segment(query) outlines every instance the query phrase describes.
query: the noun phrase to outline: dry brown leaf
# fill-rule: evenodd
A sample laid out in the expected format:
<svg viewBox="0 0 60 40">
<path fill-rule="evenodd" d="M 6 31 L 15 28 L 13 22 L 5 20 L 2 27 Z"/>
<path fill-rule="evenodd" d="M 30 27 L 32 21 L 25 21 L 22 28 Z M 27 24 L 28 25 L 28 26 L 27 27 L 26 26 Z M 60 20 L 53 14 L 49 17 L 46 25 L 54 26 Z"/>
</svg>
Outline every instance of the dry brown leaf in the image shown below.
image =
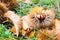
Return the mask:
<svg viewBox="0 0 60 40">
<path fill-rule="evenodd" d="M 5 6 L 7 5 L 3 3 L 0 3 L 0 23 L 2 23 L 8 19 L 5 17 L 4 18 L 4 13 L 9 9 Z"/>
<path fill-rule="evenodd" d="M 9 30 L 12 32 L 14 33 L 12 34 L 16 34 L 16 30 L 14 26 Z"/>
<path fill-rule="evenodd" d="M 21 21 L 20 16 L 16 15 L 13 11 L 8 11 L 3 15 L 8 18 L 9 18 L 12 22 L 16 30 L 16 35 L 18 36 L 19 35 L 19 31 L 21 28 Z"/>
<path fill-rule="evenodd" d="M 7 5 L 5 6 L 9 9 L 12 9 L 18 5 L 17 0 L 0 0 L 0 3 L 3 3 Z"/>
<path fill-rule="evenodd" d="M 34 31 L 31 31 L 29 34 L 29 38 L 33 38 L 35 34 Z"/>
<path fill-rule="evenodd" d="M 60 40 L 60 20 L 56 19 L 55 21 L 55 25 L 56 29 L 55 28 L 54 32 L 55 30 L 56 40 Z"/>
<path fill-rule="evenodd" d="M 47 39 L 45 35 L 44 35 L 39 32 L 37 32 L 37 40 L 46 40 Z"/>
<path fill-rule="evenodd" d="M 4 13 L 10 10 L 11 8 L 11 10 L 15 7 L 16 7 L 18 3 L 17 4 L 17 0 L 0 0 L 0 23 L 3 23 L 7 21 L 5 20 L 9 20 L 5 17 L 4 18 Z"/>
</svg>

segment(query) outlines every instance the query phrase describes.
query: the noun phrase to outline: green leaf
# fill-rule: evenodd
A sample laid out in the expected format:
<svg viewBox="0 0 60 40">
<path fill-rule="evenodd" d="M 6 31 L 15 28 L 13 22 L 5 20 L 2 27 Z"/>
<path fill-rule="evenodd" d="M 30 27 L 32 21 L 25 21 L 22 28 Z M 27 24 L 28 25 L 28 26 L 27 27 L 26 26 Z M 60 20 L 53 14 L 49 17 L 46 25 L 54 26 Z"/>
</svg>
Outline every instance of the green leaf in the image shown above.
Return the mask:
<svg viewBox="0 0 60 40">
<path fill-rule="evenodd" d="M 60 12 L 57 12 L 56 14 L 56 18 L 60 18 Z"/>
<path fill-rule="evenodd" d="M 34 3 L 38 3 L 40 1 L 38 0 L 30 0 Z"/>
</svg>

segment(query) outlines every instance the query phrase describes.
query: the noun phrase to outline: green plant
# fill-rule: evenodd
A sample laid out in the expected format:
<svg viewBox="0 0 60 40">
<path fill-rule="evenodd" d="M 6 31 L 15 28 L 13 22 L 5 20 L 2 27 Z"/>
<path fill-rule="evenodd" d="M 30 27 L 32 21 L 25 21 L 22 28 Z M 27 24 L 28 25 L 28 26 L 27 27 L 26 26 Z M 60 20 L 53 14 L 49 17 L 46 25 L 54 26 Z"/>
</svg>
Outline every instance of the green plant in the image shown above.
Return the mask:
<svg viewBox="0 0 60 40">
<path fill-rule="evenodd" d="M 2 24 L 0 24 L 0 40 L 6 40 L 10 39 L 8 40 L 15 39 L 13 35 L 10 31 L 11 30 L 7 30 L 5 26 Z"/>
</svg>

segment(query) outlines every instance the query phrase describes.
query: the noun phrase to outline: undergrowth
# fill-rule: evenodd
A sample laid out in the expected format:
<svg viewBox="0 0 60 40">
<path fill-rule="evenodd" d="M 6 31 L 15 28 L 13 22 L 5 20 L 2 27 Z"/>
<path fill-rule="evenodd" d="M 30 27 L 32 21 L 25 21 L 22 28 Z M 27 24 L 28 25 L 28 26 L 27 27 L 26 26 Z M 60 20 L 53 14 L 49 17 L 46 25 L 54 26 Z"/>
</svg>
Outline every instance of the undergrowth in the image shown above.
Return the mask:
<svg viewBox="0 0 60 40">
<path fill-rule="evenodd" d="M 59 10 L 57 5 L 55 4 L 59 3 L 60 5 L 60 1 L 58 0 L 58 2 L 55 0 L 30 0 L 34 3 L 30 4 L 28 4 L 21 1 L 18 1 L 19 4 L 20 5 L 15 8 L 14 9 L 14 10 L 16 13 L 17 14 L 20 16 L 24 16 L 24 15 L 28 14 L 28 13 L 31 9 L 32 8 L 36 6 L 47 7 L 47 8 L 51 8 L 56 10 L 56 18 L 60 18 L 60 10 Z M 6 28 L 9 27 L 9 25 L 7 24 L 5 25 L 0 23 L 0 40 L 37 40 L 36 37 L 34 37 L 30 39 L 31 38 L 26 38 L 22 36 L 19 36 L 18 39 L 15 35 L 14 37 L 14 33 L 13 35 L 10 31 L 11 30 Z M 7 26 L 8 27 L 6 27 L 6 26 Z"/>
</svg>

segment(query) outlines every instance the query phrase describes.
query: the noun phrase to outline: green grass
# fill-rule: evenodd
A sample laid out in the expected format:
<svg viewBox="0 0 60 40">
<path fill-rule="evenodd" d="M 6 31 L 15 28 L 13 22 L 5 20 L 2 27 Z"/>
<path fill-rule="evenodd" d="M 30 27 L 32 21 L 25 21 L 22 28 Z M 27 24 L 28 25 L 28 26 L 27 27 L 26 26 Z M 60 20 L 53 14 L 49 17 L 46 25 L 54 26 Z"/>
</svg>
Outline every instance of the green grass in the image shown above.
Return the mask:
<svg viewBox="0 0 60 40">
<path fill-rule="evenodd" d="M 60 10 L 58 10 L 58 6 L 56 5 L 58 3 L 60 4 L 60 0 L 58 0 L 58 2 L 56 0 L 32 0 L 33 3 L 32 4 L 28 4 L 21 1 L 18 1 L 19 4 L 20 5 L 13 9 L 15 10 L 16 14 L 18 14 L 19 16 L 24 16 L 24 15 L 27 15 L 28 13 L 31 10 L 31 8 L 35 7 L 35 6 L 47 7 L 47 8 L 52 8 L 56 10 L 56 18 L 60 18 L 60 12 L 59 12 Z M 0 40 L 36 40 L 36 37 L 30 39 L 30 38 L 25 38 L 25 37 L 19 36 L 17 39 L 16 36 L 14 36 L 14 34 L 12 34 L 9 29 L 7 29 L 7 26 L 9 28 L 9 25 L 11 26 L 10 24 L 8 25 L 8 24 L 6 24 L 4 25 L 4 24 L 0 24 Z M 58 10 L 58 11 L 57 10 Z"/>
<path fill-rule="evenodd" d="M 2 24 L 0 24 L 0 40 L 13 40 L 11 39 L 15 40 L 14 39 L 16 40 L 13 35 L 10 31 L 11 30 L 6 29 L 6 27 Z"/>
</svg>

